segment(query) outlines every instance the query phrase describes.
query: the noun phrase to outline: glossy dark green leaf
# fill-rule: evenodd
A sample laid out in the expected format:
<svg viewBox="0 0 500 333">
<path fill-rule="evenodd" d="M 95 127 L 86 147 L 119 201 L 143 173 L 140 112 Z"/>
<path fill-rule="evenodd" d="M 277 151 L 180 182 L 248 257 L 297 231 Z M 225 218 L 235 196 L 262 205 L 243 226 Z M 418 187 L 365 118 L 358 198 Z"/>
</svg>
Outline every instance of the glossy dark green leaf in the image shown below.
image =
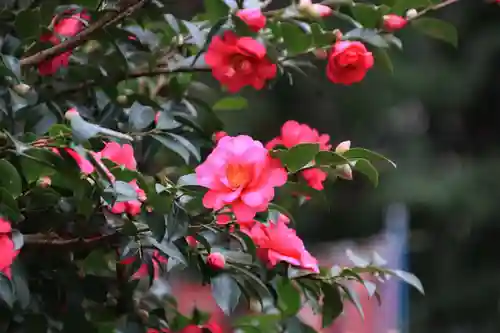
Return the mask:
<svg viewBox="0 0 500 333">
<path fill-rule="evenodd" d="M 248 106 L 248 102 L 244 97 L 238 96 L 228 96 L 230 97 L 225 97 L 217 101 L 212 107 L 214 111 L 236 110 L 246 109 Z"/>
<path fill-rule="evenodd" d="M 349 160 L 344 157 L 344 156 L 334 152 L 330 151 L 321 151 L 316 155 L 315 159 L 315 163 L 319 166 L 335 166 L 340 165 L 349 164 Z"/>
<path fill-rule="evenodd" d="M 278 314 L 251 314 L 253 315 L 242 316 L 234 320 L 234 327 L 253 327 L 257 328 L 261 332 L 269 332 L 278 324 L 282 317 Z"/>
<path fill-rule="evenodd" d="M 11 281 L 5 276 L 1 274 L 0 275 L 0 302 L 2 302 L 8 306 L 9 308 L 13 307 L 16 299 L 15 296 L 15 292 L 13 288 L 14 287 Z"/>
<path fill-rule="evenodd" d="M 296 54 L 303 53 L 311 47 L 313 39 L 311 34 L 309 34 L 304 31 L 296 24 L 291 23 L 287 22 L 281 22 L 280 26 L 281 28 L 281 34 L 283 38 L 286 47 L 290 54 Z"/>
<path fill-rule="evenodd" d="M 128 111 L 129 113 L 129 120 L 134 129 L 141 130 L 147 127 L 154 121 L 155 117 L 155 112 L 152 107 L 140 104 L 139 102 L 134 102 Z"/>
<path fill-rule="evenodd" d="M 347 151 L 343 153 L 343 156 L 350 159 L 365 159 L 371 162 L 382 162 L 392 167 L 396 168 L 396 164 L 392 161 L 386 157 L 378 153 L 369 150 L 364 148 L 352 148 Z"/>
<path fill-rule="evenodd" d="M 388 270 L 389 273 L 398 277 L 418 290 L 421 294 L 425 294 L 423 286 L 420 280 L 414 274 L 407 272 L 399 270 Z"/>
<path fill-rule="evenodd" d="M 16 18 L 15 25 L 16 29 L 16 33 L 18 33 L 21 38 L 26 39 L 36 38 L 40 36 L 41 30 L 41 15 L 39 10 L 35 9 L 28 9 L 17 13 Z"/>
<path fill-rule="evenodd" d="M 365 175 L 375 187 L 378 186 L 379 181 L 379 177 L 378 172 L 374 166 L 367 160 L 363 159 L 358 159 L 355 164 L 354 169 L 355 170 Z"/>
<path fill-rule="evenodd" d="M 174 152 L 178 155 L 183 159 L 185 163 L 189 163 L 190 158 L 190 154 L 189 152 L 185 147 L 175 140 L 172 139 L 172 138 L 159 135 L 152 135 L 150 136 L 159 142 L 168 149 Z"/>
<path fill-rule="evenodd" d="M 391 74 L 395 73 L 394 72 L 394 68 L 390 57 L 388 53 L 383 49 L 378 48 L 378 49 L 373 50 L 374 55 L 375 59 L 375 63 L 376 65 L 381 67 L 386 70 Z"/>
<path fill-rule="evenodd" d="M 21 178 L 17 170 L 10 162 L 5 159 L 0 159 L 0 173 L 3 177 L 0 177 L 0 187 L 5 188 L 15 199 L 21 194 L 22 190 L 22 185 Z"/>
<path fill-rule="evenodd" d="M 0 215 L 7 217 L 11 221 L 15 221 L 20 220 L 21 214 L 16 201 L 10 193 L 4 188 L 0 187 Z"/>
<path fill-rule="evenodd" d="M 279 278 L 276 284 L 276 291 L 278 295 L 278 306 L 285 317 L 293 316 L 300 310 L 301 306 L 301 297 L 299 289 L 293 285 L 292 281 L 285 278 Z"/>
<path fill-rule="evenodd" d="M 314 160 L 319 151 L 319 144 L 306 143 L 294 146 L 287 151 L 279 154 L 278 157 L 281 161 L 287 168 L 290 173 L 294 173 L 302 169 L 311 164 Z"/>
<path fill-rule="evenodd" d="M 371 4 L 360 3 L 356 3 L 355 5 L 351 7 L 351 10 L 355 19 L 359 22 L 366 28 L 375 28 L 379 27 L 382 20 L 382 14 L 375 5 Z"/>
<path fill-rule="evenodd" d="M 212 294 L 217 304 L 226 315 L 230 315 L 234 310 L 238 304 L 241 294 L 240 288 L 233 278 L 228 274 L 224 273 L 218 275 L 211 279 L 211 284 Z"/>
<path fill-rule="evenodd" d="M 419 9 L 428 7 L 432 5 L 431 1 L 429 0 L 393 0 L 394 4 L 393 2 L 391 10 L 394 14 L 404 15 L 408 9 Z"/>
<path fill-rule="evenodd" d="M 419 31 L 429 36 L 446 42 L 450 44 L 455 47 L 459 46 L 458 45 L 458 36 L 456 28 L 451 24 L 447 22 L 433 18 L 423 17 L 412 21 L 412 26 Z"/>
<path fill-rule="evenodd" d="M 209 19 L 212 23 L 216 23 L 217 21 L 223 17 L 228 16 L 230 9 L 226 3 L 222 0 L 204 0 L 205 9 L 208 17 Z"/>
<path fill-rule="evenodd" d="M 372 45 L 376 47 L 385 48 L 389 47 L 389 43 L 374 29 L 357 28 L 348 32 L 344 35 L 344 39 L 351 40 L 359 40 L 367 43 Z"/>
<path fill-rule="evenodd" d="M 322 283 L 323 300 L 322 313 L 322 327 L 325 328 L 330 326 L 334 320 L 336 318 L 342 313 L 343 309 L 343 304 L 340 292 L 336 285 L 331 285 L 326 283 Z"/>
</svg>

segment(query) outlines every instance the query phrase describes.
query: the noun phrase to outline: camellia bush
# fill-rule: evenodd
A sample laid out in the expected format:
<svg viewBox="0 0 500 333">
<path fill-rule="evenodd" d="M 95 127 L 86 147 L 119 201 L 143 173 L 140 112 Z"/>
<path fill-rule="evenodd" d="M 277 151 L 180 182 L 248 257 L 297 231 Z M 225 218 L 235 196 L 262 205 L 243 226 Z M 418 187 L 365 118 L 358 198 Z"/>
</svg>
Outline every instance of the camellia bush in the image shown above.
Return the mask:
<svg viewBox="0 0 500 333">
<path fill-rule="evenodd" d="M 296 316 L 306 302 L 320 315 L 326 328 L 342 313 L 344 301 L 352 302 L 363 312 L 350 284 L 363 283 L 369 295 L 378 298 L 375 282 L 399 277 L 422 291 L 420 281 L 410 273 L 390 269 L 376 253 L 368 259 L 348 253 L 353 262 L 351 267 L 320 267 L 294 230 L 293 210 L 321 198 L 325 182 L 364 175 L 376 185 L 378 180 L 377 166 L 396 166 L 393 162 L 370 150 L 351 146 L 350 141 L 338 142 L 304 124 L 288 120 L 268 144 L 246 135 L 228 136 L 214 111 L 252 107 L 239 93 L 242 89 L 267 90 L 278 80 L 300 75 L 313 57 L 324 59 L 326 77 L 335 85 L 352 85 L 363 80 L 375 64 L 392 69 L 387 50 L 403 48 L 397 33 L 400 29 L 415 29 L 456 46 L 458 37 L 452 25 L 432 17 L 433 12 L 459 0 L 383 0 L 377 4 L 347 0 L 306 1 L 253 1 L 205 0 L 196 15 L 188 19 L 175 14 L 186 0 L 71 0 L 10 0 L 0 3 L 0 330 L 11 332 L 221 332 L 223 327 L 204 312 L 180 313 L 175 298 L 167 293 L 151 299 L 150 286 L 160 279 L 167 283 L 174 272 L 189 271 L 201 284 L 210 285 L 216 304 L 231 318 L 231 332 L 315 332 Z M 219 83 L 215 88 L 205 84 L 211 76 Z M 214 103 L 208 101 L 222 92 L 226 96 Z M 236 306 L 249 309 L 231 317 Z"/>
</svg>

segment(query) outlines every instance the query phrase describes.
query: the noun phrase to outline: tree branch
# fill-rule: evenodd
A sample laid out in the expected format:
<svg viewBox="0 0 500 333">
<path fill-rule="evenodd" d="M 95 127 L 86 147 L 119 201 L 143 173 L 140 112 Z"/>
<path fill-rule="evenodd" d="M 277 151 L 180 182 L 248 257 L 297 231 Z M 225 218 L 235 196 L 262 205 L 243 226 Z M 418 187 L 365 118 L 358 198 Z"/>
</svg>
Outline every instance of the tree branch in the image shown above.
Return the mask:
<svg viewBox="0 0 500 333">
<path fill-rule="evenodd" d="M 140 0 L 135 4 L 118 12 L 109 12 L 75 36 L 57 45 L 21 59 L 19 64 L 22 66 L 31 66 L 36 65 L 48 59 L 81 45 L 90 38 L 91 35 L 100 29 L 109 25 L 116 23 L 137 10 L 145 4 L 147 0 Z"/>
<path fill-rule="evenodd" d="M 408 19 L 408 21 L 414 20 L 419 18 L 431 11 L 439 10 L 440 9 L 452 4 L 457 3 L 460 1 L 458 0 L 447 0 L 445 1 L 444 1 L 435 5 L 428 7 L 422 10 L 415 16 Z"/>
<path fill-rule="evenodd" d="M 23 235 L 24 245 L 36 245 L 63 246 L 74 245 L 93 244 L 99 242 L 106 242 L 110 240 L 114 240 L 116 238 L 121 234 L 115 233 L 108 235 L 103 235 L 94 237 L 86 238 L 74 238 L 66 239 L 55 236 L 44 234 L 38 233 L 40 234 L 27 234 Z"/>
</svg>

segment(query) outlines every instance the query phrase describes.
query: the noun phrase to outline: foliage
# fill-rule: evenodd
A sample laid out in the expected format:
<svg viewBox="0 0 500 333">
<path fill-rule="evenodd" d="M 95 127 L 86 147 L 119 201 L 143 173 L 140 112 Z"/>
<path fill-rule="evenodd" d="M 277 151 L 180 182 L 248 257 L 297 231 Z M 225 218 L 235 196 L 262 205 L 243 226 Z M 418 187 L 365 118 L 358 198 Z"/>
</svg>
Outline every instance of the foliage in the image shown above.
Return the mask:
<svg viewBox="0 0 500 333">
<path fill-rule="evenodd" d="M 383 282 L 393 274 L 423 291 L 419 280 L 411 274 L 386 268 L 377 256 L 366 259 L 350 254 L 353 267 L 320 268 L 292 228 L 295 222 L 289 211 L 320 195 L 326 178 L 352 179 L 352 170 L 364 174 L 377 186 L 378 178 L 377 164 L 396 165 L 377 153 L 342 142 L 333 150 L 328 137 L 298 122 L 286 122 L 279 136 L 265 146 L 247 136 L 221 136 L 221 124 L 214 111 L 251 107 L 242 96 L 227 96 L 212 105 L 204 98 L 214 90 L 200 82 L 200 76 L 209 71 L 230 94 L 249 86 L 260 90 L 282 76 L 292 77 L 292 69 L 298 72 L 308 54 L 327 55 L 327 76 L 332 82 L 347 85 L 361 81 L 376 60 L 392 68 L 385 50 L 402 45 L 394 33 L 407 24 L 394 25 L 392 13 L 427 34 L 456 45 L 457 37 L 452 25 L 422 15 L 457 1 L 386 1 L 381 6 L 336 0 L 315 4 L 304 1 L 271 11 L 261 2 L 262 9 L 243 9 L 243 1 L 205 0 L 205 11 L 188 21 L 172 16 L 172 2 L 136 0 L 107 1 L 85 0 L 68 2 L 56 1 L 11 1 L 2 9 L 0 79 L 0 171 L 0 225 L 2 329 L 6 331 L 142 331 L 149 330 L 178 331 L 196 327 L 216 332 L 220 327 L 198 311 L 191 318 L 177 312 L 175 300 L 168 296 L 153 302 L 143 302 L 146 289 L 159 278 L 167 280 L 173 272 L 188 269 L 198 275 L 203 284 L 210 284 L 217 304 L 229 316 L 240 303 L 260 302 L 261 313 L 238 317 L 231 326 L 243 332 L 276 332 L 312 329 L 297 323 L 296 315 L 305 301 L 321 312 L 325 328 L 342 312 L 344 300 L 360 305 L 346 283 L 351 280 L 364 284 L 371 295 L 377 295 L 373 284 L 362 277 L 371 274 Z M 328 19 L 345 21 L 353 28 L 344 32 L 326 27 Z"/>
</svg>

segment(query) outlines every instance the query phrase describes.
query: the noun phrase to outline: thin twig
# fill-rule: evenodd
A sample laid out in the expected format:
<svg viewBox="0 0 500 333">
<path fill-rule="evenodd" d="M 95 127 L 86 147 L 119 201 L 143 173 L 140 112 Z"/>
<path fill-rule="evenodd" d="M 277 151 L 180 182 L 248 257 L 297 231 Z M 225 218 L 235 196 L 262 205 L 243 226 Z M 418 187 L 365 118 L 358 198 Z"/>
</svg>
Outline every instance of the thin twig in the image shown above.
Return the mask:
<svg viewBox="0 0 500 333">
<path fill-rule="evenodd" d="M 140 0 L 139 2 L 120 12 L 109 12 L 95 22 L 89 25 L 88 27 L 72 38 L 68 39 L 63 42 L 52 47 L 21 59 L 19 64 L 22 66 L 31 66 L 36 65 L 44 61 L 81 45 L 88 40 L 93 33 L 102 28 L 119 21 L 140 8 L 145 4 L 147 0 Z"/>
<path fill-rule="evenodd" d="M 431 11 L 439 10 L 440 9 L 452 4 L 457 3 L 460 1 L 458 0 L 447 0 L 440 3 L 426 8 L 422 10 L 416 15 L 410 18 L 408 18 L 408 21 L 417 19 Z"/>
</svg>

